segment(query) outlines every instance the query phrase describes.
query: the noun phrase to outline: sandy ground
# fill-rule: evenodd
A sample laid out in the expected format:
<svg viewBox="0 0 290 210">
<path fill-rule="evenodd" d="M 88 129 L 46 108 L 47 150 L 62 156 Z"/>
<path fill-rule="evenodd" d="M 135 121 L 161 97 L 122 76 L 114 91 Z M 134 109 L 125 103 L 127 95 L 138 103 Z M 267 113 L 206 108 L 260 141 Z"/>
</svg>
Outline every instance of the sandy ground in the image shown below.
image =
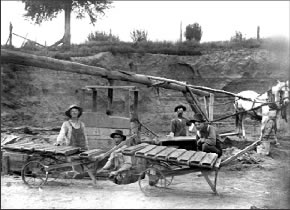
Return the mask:
<svg viewBox="0 0 290 210">
<path fill-rule="evenodd" d="M 66 179 L 58 179 L 54 181 L 49 181 L 42 189 L 32 189 L 25 185 L 19 176 L 1 176 L 1 209 L 55 209 L 85 209 L 113 208 L 147 209 L 158 208 L 165 209 L 169 208 L 188 209 L 230 209 L 271 208 L 290 209 L 290 176 L 290 165 L 284 161 L 273 160 L 269 157 L 259 164 L 245 165 L 230 165 L 220 169 L 217 188 L 219 195 L 214 195 L 204 178 L 195 173 L 188 174 L 175 177 L 169 188 L 150 196 L 145 196 L 140 189 L 138 183 L 134 183 L 126 185 L 117 185 L 108 180 L 98 180 L 98 187 L 94 187 L 91 181 L 87 179 L 80 180 Z M 213 179 L 213 173 L 210 178 Z"/>
</svg>

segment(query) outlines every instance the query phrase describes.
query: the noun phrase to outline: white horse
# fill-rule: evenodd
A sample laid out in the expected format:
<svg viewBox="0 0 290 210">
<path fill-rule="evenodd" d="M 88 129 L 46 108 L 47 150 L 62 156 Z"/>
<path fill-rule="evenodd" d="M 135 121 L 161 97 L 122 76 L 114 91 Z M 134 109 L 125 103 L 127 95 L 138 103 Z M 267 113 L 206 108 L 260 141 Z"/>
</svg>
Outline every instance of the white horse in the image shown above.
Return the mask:
<svg viewBox="0 0 290 210">
<path fill-rule="evenodd" d="M 246 139 L 244 123 L 245 118 L 250 115 L 255 118 L 261 121 L 261 133 L 260 138 L 261 140 L 265 131 L 266 125 L 271 119 L 271 123 L 270 132 L 274 127 L 274 137 L 276 144 L 279 144 L 276 134 L 277 131 L 276 126 L 276 119 L 279 111 L 281 112 L 282 118 L 287 121 L 285 109 L 289 102 L 289 81 L 281 82 L 278 80 L 278 84 L 274 86 L 268 91 L 263 94 L 259 94 L 254 91 L 249 90 L 240 92 L 236 95 L 247 98 L 252 100 L 246 100 L 236 97 L 234 105 L 236 112 L 243 112 L 243 113 L 238 114 L 236 124 L 239 135 L 242 130 L 242 138 Z M 249 111 L 249 110 L 256 108 L 258 110 Z M 242 111 L 248 111 L 250 112 L 244 112 Z M 259 109 L 258 107 L 262 105 Z"/>
</svg>

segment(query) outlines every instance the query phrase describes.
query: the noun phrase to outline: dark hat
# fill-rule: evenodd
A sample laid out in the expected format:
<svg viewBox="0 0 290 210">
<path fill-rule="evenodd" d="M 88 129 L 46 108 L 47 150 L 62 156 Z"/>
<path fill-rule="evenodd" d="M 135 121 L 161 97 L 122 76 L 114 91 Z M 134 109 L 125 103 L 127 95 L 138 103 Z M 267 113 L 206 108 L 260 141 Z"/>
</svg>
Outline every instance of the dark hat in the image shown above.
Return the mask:
<svg viewBox="0 0 290 210">
<path fill-rule="evenodd" d="M 174 108 L 174 112 L 177 112 L 178 109 L 181 108 L 184 110 L 182 111 L 186 111 L 186 107 L 183 105 L 181 104 L 179 105 Z"/>
<path fill-rule="evenodd" d="M 72 105 L 65 111 L 65 115 L 69 117 L 70 118 L 71 118 L 71 114 L 70 113 L 71 109 L 73 109 L 74 108 L 79 110 L 79 114 L 78 117 L 80 117 L 81 116 L 83 111 L 82 108 L 74 104 Z"/>
<path fill-rule="evenodd" d="M 194 115 L 192 120 L 189 121 L 194 123 L 197 122 L 203 122 L 207 121 L 204 119 L 202 114 L 198 113 Z"/>
<path fill-rule="evenodd" d="M 126 137 L 127 136 L 123 135 L 123 131 L 121 130 L 115 130 L 115 132 L 114 132 L 109 136 L 112 138 L 114 138 L 115 135 L 119 135 L 123 137 L 123 141 L 124 139 L 125 141 Z"/>
</svg>

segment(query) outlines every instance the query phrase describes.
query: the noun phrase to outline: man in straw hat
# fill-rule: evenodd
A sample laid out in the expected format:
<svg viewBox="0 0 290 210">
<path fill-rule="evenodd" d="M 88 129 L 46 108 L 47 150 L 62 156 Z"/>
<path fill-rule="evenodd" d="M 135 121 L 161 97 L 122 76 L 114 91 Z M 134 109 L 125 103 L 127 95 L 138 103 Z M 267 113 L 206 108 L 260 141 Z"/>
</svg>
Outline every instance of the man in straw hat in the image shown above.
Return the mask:
<svg viewBox="0 0 290 210">
<path fill-rule="evenodd" d="M 199 151 L 210 152 L 218 154 L 218 158 L 222 155 L 222 150 L 217 132 L 215 127 L 206 123 L 206 121 L 200 113 L 198 113 L 194 115 L 192 120 L 189 120 L 195 125 L 197 132 L 197 147 Z"/>
<path fill-rule="evenodd" d="M 176 112 L 176 116 L 175 118 L 171 120 L 171 131 L 169 135 L 169 136 L 173 137 L 182 136 L 186 136 L 187 134 L 186 128 L 191 125 L 191 122 L 183 116 L 183 114 L 186 110 L 186 108 L 184 105 L 180 104 L 174 108 L 174 112 Z"/>
<path fill-rule="evenodd" d="M 73 103 L 65 112 L 65 114 L 69 119 L 62 124 L 60 132 L 57 138 L 57 141 L 55 145 L 60 146 L 58 145 L 72 146 L 79 147 L 83 150 L 88 150 L 88 142 L 84 124 L 79 118 L 82 114 L 82 108 L 74 104 Z M 74 175 L 74 178 L 81 178 L 80 174 L 84 171 L 81 165 L 75 165 L 77 166 L 72 166 Z"/>
<path fill-rule="evenodd" d="M 103 167 L 103 168 L 98 171 L 98 173 L 103 172 L 109 172 L 109 177 L 112 179 L 116 178 L 118 174 L 128 170 L 132 167 L 132 161 L 130 156 L 123 155 L 122 152 L 124 149 L 128 147 L 128 146 L 129 145 L 125 144 L 123 146 L 111 153 L 109 158 L 107 162 Z M 124 135 L 122 130 L 115 130 L 110 136 L 113 140 L 115 143 L 115 147 L 116 147 L 121 143 L 126 140 L 126 136 Z"/>
</svg>

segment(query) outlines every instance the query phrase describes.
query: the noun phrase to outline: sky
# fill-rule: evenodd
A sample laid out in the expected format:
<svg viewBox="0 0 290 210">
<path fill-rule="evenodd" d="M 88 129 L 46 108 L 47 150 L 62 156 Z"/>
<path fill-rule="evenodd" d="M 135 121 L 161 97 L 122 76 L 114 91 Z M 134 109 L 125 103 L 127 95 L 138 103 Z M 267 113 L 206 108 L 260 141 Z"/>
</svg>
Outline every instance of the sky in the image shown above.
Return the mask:
<svg viewBox="0 0 290 210">
<path fill-rule="evenodd" d="M 260 38 L 277 37 L 282 37 L 289 38 L 290 1 L 114 1 L 111 9 L 105 11 L 105 16 L 101 17 L 94 26 L 90 24 L 88 18 L 80 20 L 75 18 L 72 14 L 71 31 L 71 41 L 75 44 L 84 43 L 87 39 L 88 34 L 97 31 L 109 34 L 110 30 L 113 35 L 118 36 L 121 41 L 132 42 L 130 34 L 133 30 L 138 29 L 147 31 L 149 41 L 168 41 L 175 42 L 180 39 L 180 26 L 184 34 L 186 26 L 197 22 L 202 27 L 203 34 L 200 42 L 223 41 L 230 40 L 237 30 L 242 33 L 244 38 L 256 38 L 257 34 L 257 26 L 260 27 Z M 20 1 L 5 1 L 1 0 L 1 45 L 5 44 L 8 38 L 9 32 L 9 23 L 11 22 L 13 26 L 13 32 L 44 45 L 50 45 L 62 38 L 64 31 L 64 13 L 62 13 L 56 18 L 51 21 L 43 22 L 40 26 L 24 19 L 23 14 L 25 13 L 24 4 Z M 13 36 L 13 46 L 20 47 L 23 43 L 24 39 Z"/>
</svg>

